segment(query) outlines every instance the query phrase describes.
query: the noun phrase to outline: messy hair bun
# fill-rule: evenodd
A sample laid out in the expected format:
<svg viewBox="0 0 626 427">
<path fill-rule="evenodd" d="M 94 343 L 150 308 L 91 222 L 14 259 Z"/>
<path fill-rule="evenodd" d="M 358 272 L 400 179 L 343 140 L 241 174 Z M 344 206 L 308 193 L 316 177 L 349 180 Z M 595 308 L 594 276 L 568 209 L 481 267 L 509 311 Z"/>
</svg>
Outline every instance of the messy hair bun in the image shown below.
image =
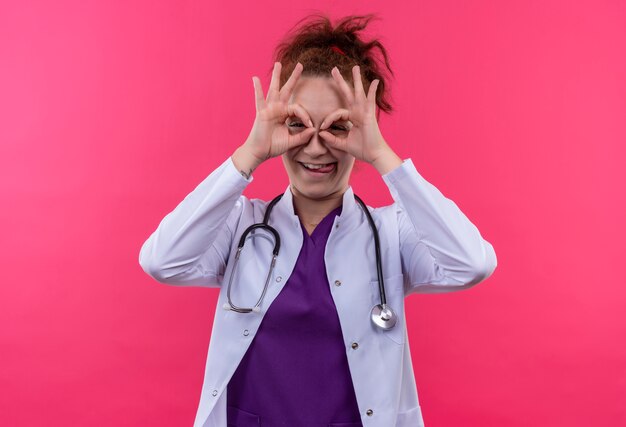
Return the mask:
<svg viewBox="0 0 626 427">
<path fill-rule="evenodd" d="M 291 74 L 298 61 L 304 66 L 302 76 L 317 76 L 330 77 L 332 68 L 336 65 L 345 80 L 353 84 L 352 69 L 355 65 L 359 65 L 366 95 L 370 84 L 375 79 L 379 80 L 376 97 L 376 103 L 379 109 L 387 113 L 392 112 L 387 85 L 387 75 L 384 68 L 393 76 L 386 50 L 378 40 L 374 39 L 366 42 L 361 39 L 359 32 L 364 29 L 375 15 L 371 14 L 345 17 L 339 20 L 334 27 L 327 15 L 313 14 L 302 19 L 290 30 L 285 38 L 276 48 L 274 56 L 275 62 L 281 62 L 282 66 L 280 81 L 281 88 Z M 375 47 L 381 53 L 376 56 Z"/>
</svg>

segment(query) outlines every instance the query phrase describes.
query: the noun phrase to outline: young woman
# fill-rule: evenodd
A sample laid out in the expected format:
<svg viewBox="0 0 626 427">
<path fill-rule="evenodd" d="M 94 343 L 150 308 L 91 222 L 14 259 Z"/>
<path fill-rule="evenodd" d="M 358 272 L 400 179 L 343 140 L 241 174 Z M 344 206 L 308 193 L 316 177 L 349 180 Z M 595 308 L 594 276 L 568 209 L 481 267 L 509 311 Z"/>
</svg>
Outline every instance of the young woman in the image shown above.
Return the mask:
<svg viewBox="0 0 626 427">
<path fill-rule="evenodd" d="M 277 50 L 269 91 L 264 95 L 259 78 L 252 77 L 256 100 L 256 118 L 246 141 L 167 215 L 141 248 L 140 263 L 145 271 L 160 283 L 220 287 L 198 412 L 194 425 L 222 427 L 423 426 L 407 338 L 403 298 L 413 292 L 441 292 L 466 289 L 489 277 L 497 265 L 493 248 L 459 209 L 418 173 L 410 159 L 402 161 L 383 137 L 377 123 L 378 109 L 389 112 L 382 64 L 390 71 L 385 50 L 378 41 L 363 42 L 359 34 L 373 16 L 346 17 L 335 26 L 324 16 L 305 20 Z M 280 199 L 269 202 L 242 196 L 256 168 L 266 160 L 281 155 L 290 184 Z M 348 182 L 356 158 L 379 171 L 394 200 L 393 205 L 372 209 L 361 204 Z M 383 63 L 374 54 L 375 47 L 383 54 Z"/>
</svg>

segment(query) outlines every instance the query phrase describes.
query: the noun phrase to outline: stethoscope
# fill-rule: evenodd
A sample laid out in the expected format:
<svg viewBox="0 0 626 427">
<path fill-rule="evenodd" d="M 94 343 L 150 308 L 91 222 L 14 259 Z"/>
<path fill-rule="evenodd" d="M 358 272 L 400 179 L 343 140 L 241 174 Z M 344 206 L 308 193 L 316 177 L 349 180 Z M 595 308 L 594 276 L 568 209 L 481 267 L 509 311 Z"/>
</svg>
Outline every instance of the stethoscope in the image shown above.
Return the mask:
<svg viewBox="0 0 626 427">
<path fill-rule="evenodd" d="M 266 294 L 280 248 L 280 236 L 276 229 L 268 224 L 271 212 L 275 204 L 282 198 L 282 194 L 272 200 L 268 205 L 262 223 L 257 223 L 250 226 L 243 232 L 239 240 L 237 252 L 236 251 L 233 267 L 227 287 L 227 298 L 228 302 L 224 305 L 224 309 L 231 310 L 240 313 L 260 312 L 260 306 Z M 238 307 L 232 302 L 230 294 L 231 287 L 239 259 L 245 243 L 250 233 L 259 229 L 266 230 L 273 236 L 274 240 L 273 254 L 268 274 L 266 278 L 263 290 L 256 304 L 251 308 Z M 397 321 L 397 316 L 393 310 L 387 304 L 383 276 L 380 248 L 380 244 L 378 232 L 371 215 L 368 209 L 362 200 L 356 195 L 354 195 L 355 199 L 361 207 L 366 215 L 374 237 L 376 261 L 380 299 L 380 304 L 375 305 L 371 311 L 371 319 L 374 324 L 382 329 L 387 330 L 393 328 Z"/>
</svg>

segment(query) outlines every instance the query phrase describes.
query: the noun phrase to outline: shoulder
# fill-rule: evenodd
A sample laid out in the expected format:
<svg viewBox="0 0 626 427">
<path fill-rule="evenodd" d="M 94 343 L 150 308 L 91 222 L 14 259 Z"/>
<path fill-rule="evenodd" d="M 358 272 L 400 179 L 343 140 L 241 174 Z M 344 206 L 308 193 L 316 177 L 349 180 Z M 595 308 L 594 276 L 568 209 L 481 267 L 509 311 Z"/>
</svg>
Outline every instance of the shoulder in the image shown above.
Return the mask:
<svg viewBox="0 0 626 427">
<path fill-rule="evenodd" d="M 239 215 L 245 217 L 249 223 L 258 222 L 262 222 L 265 214 L 270 204 L 274 199 L 266 200 L 258 198 L 249 198 L 243 195 L 237 200 L 235 210 L 239 212 Z"/>
<path fill-rule="evenodd" d="M 369 208 L 375 218 L 377 217 L 386 222 L 397 222 L 398 218 L 402 211 L 401 207 L 396 201 L 391 204 L 382 206 L 374 208 Z"/>
<path fill-rule="evenodd" d="M 378 232 L 381 237 L 385 236 L 395 236 L 398 234 L 399 226 L 399 214 L 401 210 L 400 206 L 395 202 L 391 204 L 378 207 L 367 206 Z M 360 221 L 368 222 L 367 217 L 363 211 Z M 395 241 L 395 238 L 390 240 Z"/>
</svg>

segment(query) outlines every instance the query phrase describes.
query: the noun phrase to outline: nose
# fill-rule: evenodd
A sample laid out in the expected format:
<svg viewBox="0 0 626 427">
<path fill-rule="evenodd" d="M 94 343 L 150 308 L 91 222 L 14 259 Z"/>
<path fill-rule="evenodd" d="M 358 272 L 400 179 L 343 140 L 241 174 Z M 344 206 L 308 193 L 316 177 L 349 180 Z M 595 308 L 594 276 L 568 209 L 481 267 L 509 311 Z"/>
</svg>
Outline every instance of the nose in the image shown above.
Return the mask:
<svg viewBox="0 0 626 427">
<path fill-rule="evenodd" d="M 323 155 L 327 153 L 328 149 L 325 144 L 324 140 L 319 136 L 319 131 L 316 131 L 311 137 L 308 143 L 303 146 L 303 152 L 307 155 L 311 157 L 318 157 Z"/>
</svg>

